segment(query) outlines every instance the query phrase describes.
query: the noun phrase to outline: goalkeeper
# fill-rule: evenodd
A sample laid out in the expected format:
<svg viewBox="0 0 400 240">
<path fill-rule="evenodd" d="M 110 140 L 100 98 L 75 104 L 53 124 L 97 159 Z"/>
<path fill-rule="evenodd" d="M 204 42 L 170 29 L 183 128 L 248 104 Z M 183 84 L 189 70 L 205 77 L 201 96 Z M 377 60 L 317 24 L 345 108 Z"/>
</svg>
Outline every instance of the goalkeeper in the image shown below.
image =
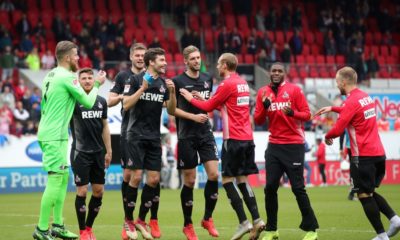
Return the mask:
<svg viewBox="0 0 400 240">
<path fill-rule="evenodd" d="M 67 230 L 64 226 L 62 213 L 68 184 L 69 172 L 67 163 L 68 137 L 68 127 L 76 102 L 77 101 L 87 108 L 91 108 L 95 102 L 99 87 L 105 80 L 105 72 L 100 71 L 92 91 L 88 94 L 83 90 L 78 81 L 75 73 L 78 69 L 78 63 L 79 57 L 76 45 L 69 41 L 62 41 L 57 44 L 55 54 L 58 62 L 58 66 L 50 71 L 46 76 L 43 82 L 42 89 L 41 120 L 39 124 L 38 139 L 41 148 L 43 152 L 43 168 L 48 174 L 48 181 L 41 200 L 39 222 L 33 234 L 33 239 L 44 240 L 52 240 L 56 238 L 67 239 L 77 239 L 77 235 Z M 53 213 L 53 222 L 51 230 L 49 230 L 49 221 L 51 213 Z"/>
</svg>

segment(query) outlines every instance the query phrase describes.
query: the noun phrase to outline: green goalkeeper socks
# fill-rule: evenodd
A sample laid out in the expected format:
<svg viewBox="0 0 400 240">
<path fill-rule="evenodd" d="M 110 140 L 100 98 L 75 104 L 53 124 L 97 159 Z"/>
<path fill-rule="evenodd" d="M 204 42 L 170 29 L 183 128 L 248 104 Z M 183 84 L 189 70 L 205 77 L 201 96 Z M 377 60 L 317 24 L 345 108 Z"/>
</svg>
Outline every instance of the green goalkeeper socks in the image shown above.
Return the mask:
<svg viewBox="0 0 400 240">
<path fill-rule="evenodd" d="M 64 204 L 68 182 L 69 173 L 67 172 L 62 174 L 58 173 L 49 174 L 47 184 L 44 192 L 42 197 L 38 227 L 41 230 L 47 230 L 49 227 L 49 220 L 54 206 L 54 223 L 62 225 L 63 224 L 62 215 L 63 208 Z"/>
</svg>

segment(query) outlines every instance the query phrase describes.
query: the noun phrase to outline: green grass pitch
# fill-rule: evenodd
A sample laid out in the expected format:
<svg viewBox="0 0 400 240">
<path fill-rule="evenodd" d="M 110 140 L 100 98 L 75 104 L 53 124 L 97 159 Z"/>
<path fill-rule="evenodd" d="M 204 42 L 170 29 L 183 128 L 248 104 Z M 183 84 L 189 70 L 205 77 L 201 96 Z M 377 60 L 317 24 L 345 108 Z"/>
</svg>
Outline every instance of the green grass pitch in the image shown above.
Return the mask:
<svg viewBox="0 0 400 240">
<path fill-rule="evenodd" d="M 319 234 L 319 239 L 326 240 L 343 240 L 357 240 L 372 239 L 375 234 L 363 212 L 359 202 L 347 200 L 348 187 L 314 187 L 307 190 L 320 225 Z M 0 201 L 0 239 L 24 240 L 31 239 L 31 234 L 38 219 L 39 208 L 41 193 L 31 193 L 29 194 L 0 194 Z M 120 235 L 123 218 L 120 191 L 110 191 L 105 193 L 102 207 L 99 215 L 94 224 L 94 232 L 98 240 L 120 240 Z M 185 239 L 182 230 L 183 218 L 180 203 L 180 192 L 176 190 L 162 190 L 159 213 L 159 221 L 163 235 L 161 239 L 172 240 Z M 281 239 L 286 240 L 292 240 L 301 239 L 304 234 L 298 227 L 300 220 L 300 213 L 292 192 L 287 188 L 280 188 L 279 193 L 279 218 L 278 223 Z M 228 240 L 235 230 L 238 223 L 235 215 L 228 201 L 224 190 L 220 188 L 220 197 L 213 218 L 220 235 L 219 239 Z M 202 190 L 195 190 L 194 194 L 195 198 L 193 214 L 193 220 L 199 239 L 213 239 L 199 226 L 203 214 L 204 202 Z M 74 193 L 68 193 L 64 210 L 65 222 L 70 230 L 78 232 L 77 221 L 74 206 Z M 385 196 L 395 210 L 400 213 L 400 185 L 386 185 L 377 190 Z M 263 219 L 265 219 L 264 196 L 262 187 L 255 189 L 259 209 Z M 383 222 L 386 230 L 388 226 L 387 219 L 382 215 Z M 135 211 L 135 218 L 138 212 L 138 207 Z M 399 235 L 391 239 L 400 239 Z"/>
</svg>

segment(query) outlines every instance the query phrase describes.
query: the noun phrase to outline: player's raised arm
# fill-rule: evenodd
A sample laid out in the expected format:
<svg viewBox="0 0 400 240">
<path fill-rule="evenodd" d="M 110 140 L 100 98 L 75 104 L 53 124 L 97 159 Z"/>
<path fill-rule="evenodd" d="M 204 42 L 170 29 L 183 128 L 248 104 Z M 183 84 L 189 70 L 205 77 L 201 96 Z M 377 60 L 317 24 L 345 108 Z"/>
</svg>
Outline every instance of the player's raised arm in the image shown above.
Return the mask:
<svg viewBox="0 0 400 240">
<path fill-rule="evenodd" d="M 89 108 L 93 107 L 93 105 L 96 99 L 99 87 L 105 82 L 106 78 L 106 72 L 101 70 L 98 74 L 93 88 L 88 95 L 86 93 L 79 84 L 77 80 L 72 81 L 66 81 L 65 84 L 69 93 L 79 102 L 84 106 L 87 108 Z"/>
</svg>

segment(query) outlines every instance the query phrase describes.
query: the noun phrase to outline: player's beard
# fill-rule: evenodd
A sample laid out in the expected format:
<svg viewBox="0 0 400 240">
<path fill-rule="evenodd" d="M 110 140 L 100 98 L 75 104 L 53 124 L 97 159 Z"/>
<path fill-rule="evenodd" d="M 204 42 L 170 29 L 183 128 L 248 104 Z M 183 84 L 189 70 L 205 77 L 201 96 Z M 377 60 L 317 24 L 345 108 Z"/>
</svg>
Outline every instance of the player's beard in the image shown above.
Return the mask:
<svg viewBox="0 0 400 240">
<path fill-rule="evenodd" d="M 279 81 L 278 82 L 273 80 L 273 78 L 271 75 L 270 78 L 271 84 L 275 86 L 276 87 L 277 87 L 281 84 L 284 79 L 284 77 L 279 77 Z"/>
<path fill-rule="evenodd" d="M 77 72 L 79 68 L 78 63 L 76 62 L 71 62 L 70 65 L 70 70 L 73 72 Z"/>
<path fill-rule="evenodd" d="M 198 65 L 189 65 L 189 67 L 190 71 L 195 72 L 201 71 L 200 70 L 200 64 Z"/>
<path fill-rule="evenodd" d="M 346 93 L 344 89 L 339 89 L 341 94 L 341 95 L 346 96 Z"/>
</svg>

